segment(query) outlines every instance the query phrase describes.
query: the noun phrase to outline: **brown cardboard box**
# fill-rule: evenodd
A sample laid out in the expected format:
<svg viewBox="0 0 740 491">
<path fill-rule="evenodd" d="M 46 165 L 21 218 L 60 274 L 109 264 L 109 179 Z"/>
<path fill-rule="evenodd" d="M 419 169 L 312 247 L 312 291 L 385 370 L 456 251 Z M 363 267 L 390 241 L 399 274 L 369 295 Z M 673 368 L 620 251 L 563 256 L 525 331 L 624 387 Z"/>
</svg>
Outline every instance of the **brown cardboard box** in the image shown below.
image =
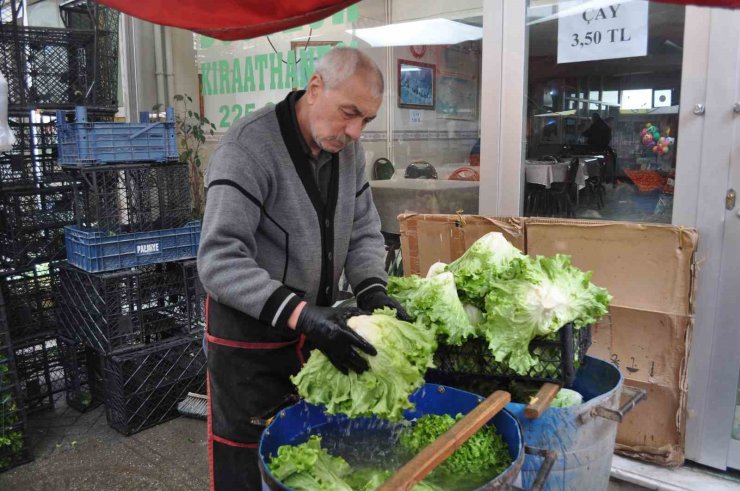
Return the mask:
<svg viewBox="0 0 740 491">
<path fill-rule="evenodd" d="M 566 253 L 573 256 L 573 263 L 581 269 L 593 271 L 593 282 L 608 289 L 614 297 L 613 305 L 651 311 L 688 315 L 692 314 L 694 253 L 696 249 L 697 233 L 692 229 L 665 225 L 577 220 L 526 219 L 527 253 L 531 255 L 553 255 L 557 253 Z"/>
<path fill-rule="evenodd" d="M 493 218 L 471 215 L 429 215 L 412 213 L 399 215 L 401 238 L 401 249 L 405 274 L 416 274 L 424 276 L 431 265 L 438 261 L 449 262 L 458 257 L 479 238 L 489 232 L 495 231 L 502 232 L 508 241 L 521 250 L 525 252 L 523 218 Z"/>
<path fill-rule="evenodd" d="M 525 218 L 493 218 L 451 215 L 401 215 L 400 220 L 404 272 L 424 274 L 434 261 L 450 262 L 456 258 L 477 238 L 490 231 L 503 231 L 514 245 L 531 255 L 570 254 L 576 266 L 593 272 L 593 283 L 608 288 L 614 297 L 609 315 L 593 330 L 593 344 L 589 354 L 618 363 L 628 385 L 646 388 L 649 400 L 638 405 L 620 426 L 616 449 L 622 453 L 665 465 L 680 465 L 684 459 L 687 358 L 693 319 L 693 289 L 695 284 L 697 235 L 695 230 L 672 226 L 618 222 Z"/>
</svg>

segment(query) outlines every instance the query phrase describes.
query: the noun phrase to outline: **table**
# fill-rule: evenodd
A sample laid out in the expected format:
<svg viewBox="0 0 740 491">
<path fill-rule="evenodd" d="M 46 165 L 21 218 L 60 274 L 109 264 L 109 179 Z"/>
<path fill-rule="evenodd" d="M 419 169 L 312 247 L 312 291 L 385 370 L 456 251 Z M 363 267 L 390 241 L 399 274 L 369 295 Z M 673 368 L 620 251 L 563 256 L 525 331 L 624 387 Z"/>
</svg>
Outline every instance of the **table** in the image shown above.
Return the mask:
<svg viewBox="0 0 740 491">
<path fill-rule="evenodd" d="M 395 178 L 390 180 L 370 181 L 374 202 L 380 216 L 381 230 L 388 233 L 400 234 L 400 225 L 397 218 L 400 213 L 411 212 L 435 214 L 452 214 L 461 210 L 466 214 L 478 214 L 479 182 L 418 179 Z"/>
<path fill-rule="evenodd" d="M 540 161 L 525 161 L 525 182 L 541 185 L 548 189 L 551 188 L 552 182 L 565 182 L 570 164 L 570 158 L 568 162 Z M 600 160 L 596 157 L 578 157 L 579 165 L 575 178 L 575 183 L 579 191 L 585 187 L 587 178 L 600 175 Z M 576 193 L 576 203 L 579 200 L 578 193 Z"/>
</svg>

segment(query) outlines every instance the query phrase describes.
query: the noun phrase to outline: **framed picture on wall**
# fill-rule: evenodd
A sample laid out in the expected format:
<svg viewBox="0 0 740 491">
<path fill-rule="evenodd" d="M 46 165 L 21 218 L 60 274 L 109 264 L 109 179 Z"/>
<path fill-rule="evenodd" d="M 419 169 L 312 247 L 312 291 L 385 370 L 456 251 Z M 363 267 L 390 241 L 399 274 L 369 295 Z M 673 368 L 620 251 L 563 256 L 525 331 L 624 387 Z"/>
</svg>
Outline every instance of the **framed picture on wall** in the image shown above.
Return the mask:
<svg viewBox="0 0 740 491">
<path fill-rule="evenodd" d="M 398 59 L 398 106 L 402 108 L 428 109 L 433 110 L 435 107 L 435 65 L 413 61 Z"/>
<path fill-rule="evenodd" d="M 436 110 L 438 117 L 451 119 L 474 120 L 477 118 L 477 109 L 478 93 L 477 80 L 473 78 L 455 74 L 440 75 L 437 87 L 438 92 Z"/>
</svg>

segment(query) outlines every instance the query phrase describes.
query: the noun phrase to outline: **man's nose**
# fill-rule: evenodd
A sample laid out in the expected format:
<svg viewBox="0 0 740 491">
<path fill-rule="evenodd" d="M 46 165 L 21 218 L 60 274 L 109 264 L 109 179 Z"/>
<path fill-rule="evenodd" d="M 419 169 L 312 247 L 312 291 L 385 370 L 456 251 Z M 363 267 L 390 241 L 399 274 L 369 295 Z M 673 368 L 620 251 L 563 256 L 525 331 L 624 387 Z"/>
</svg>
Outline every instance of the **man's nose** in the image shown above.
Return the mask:
<svg viewBox="0 0 740 491">
<path fill-rule="evenodd" d="M 345 128 L 345 132 L 347 136 L 354 140 L 358 140 L 360 138 L 363 127 L 362 119 L 356 118 L 350 121 Z"/>
</svg>

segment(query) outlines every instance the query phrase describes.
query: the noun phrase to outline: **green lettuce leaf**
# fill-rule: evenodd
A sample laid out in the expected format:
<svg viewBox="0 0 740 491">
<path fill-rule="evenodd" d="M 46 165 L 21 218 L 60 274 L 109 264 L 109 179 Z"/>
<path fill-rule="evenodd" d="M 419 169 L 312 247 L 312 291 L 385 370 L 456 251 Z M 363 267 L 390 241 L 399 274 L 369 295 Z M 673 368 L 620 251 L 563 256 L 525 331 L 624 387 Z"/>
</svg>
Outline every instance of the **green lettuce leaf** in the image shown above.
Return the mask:
<svg viewBox="0 0 740 491">
<path fill-rule="evenodd" d="M 491 232 L 478 239 L 462 256 L 447 266 L 447 270 L 454 274 L 457 287 L 460 292 L 460 297 L 463 303 L 473 305 L 480 309 L 484 307 L 484 299 L 490 290 L 492 283 L 498 280 L 522 277 L 529 264 L 525 255 L 505 239 L 502 233 L 496 232 Z"/>
<path fill-rule="evenodd" d="M 583 403 L 583 398 L 581 394 L 574 390 L 565 388 L 559 389 L 559 391 L 550 403 L 550 407 L 558 407 L 562 408 L 574 406 L 579 405 Z"/>
<path fill-rule="evenodd" d="M 460 345 L 466 339 L 475 333 L 475 327 L 471 323 L 464 307 L 458 296 L 453 274 L 449 272 L 442 272 L 426 278 L 421 278 L 417 276 L 401 277 L 389 277 L 388 292 L 401 302 L 405 309 L 418 325 L 431 329 L 444 338 L 442 342 L 452 345 Z"/>
<path fill-rule="evenodd" d="M 539 361 L 529 350 L 529 344 L 535 337 L 552 335 L 567 323 L 573 322 L 576 328 L 593 323 L 606 314 L 611 297 L 605 289 L 597 287 L 590 282 L 591 274 L 572 266 L 569 256 L 557 255 L 553 257 L 538 257 L 530 261 L 522 277 L 491 282 L 489 291 L 485 299 L 485 320 L 478 328 L 488 341 L 490 350 L 498 362 L 505 362 L 518 374 L 524 375 Z"/>
<path fill-rule="evenodd" d="M 448 458 L 438 466 L 430 476 L 430 480 L 439 475 L 478 476 L 486 474 L 493 477 L 504 471 L 511 463 L 511 458 L 506 444 L 493 426 L 485 425 L 472 436 Z M 427 414 L 418 419 L 414 425 L 401 433 L 399 441 L 404 448 L 413 454 L 417 454 L 423 449 L 452 427 L 463 416 L 459 414 L 455 417 L 444 415 Z"/>
<path fill-rule="evenodd" d="M 312 435 L 307 442 L 297 445 L 285 445 L 278 448 L 277 455 L 270 460 L 268 467 L 275 478 L 289 488 L 298 491 L 373 491 L 393 475 L 393 470 L 372 468 L 357 470 L 353 470 L 349 463 L 341 457 L 333 456 L 325 449 L 321 447 L 321 438 L 316 435 Z M 441 491 L 443 489 L 423 480 L 413 487 L 412 491 Z"/>
<path fill-rule="evenodd" d="M 272 458 L 268 466 L 275 478 L 286 486 L 297 491 L 352 491 L 352 489 L 343 479 L 351 473 L 351 467 L 342 457 L 332 457 L 320 444 L 321 438 L 313 434 L 306 443 L 294 446 L 286 445 L 278 448 L 277 455 Z"/>
<path fill-rule="evenodd" d="M 423 377 L 427 369 L 433 366 L 432 359 L 437 346 L 434 332 L 417 324 L 412 324 L 396 319 L 394 309 L 378 309 L 371 315 L 356 316 L 348 320 L 348 325 L 372 344 L 379 353 L 375 356 L 363 355 L 369 361 L 370 369 L 360 375 L 351 371 L 346 375 L 337 370 L 319 350 L 313 350 L 309 359 L 299 373 L 291 378 L 299 393 L 308 403 L 325 405 L 327 414 L 345 414 L 350 417 L 373 416 L 390 420 L 400 420 L 404 410 L 414 407 L 407 398 L 424 383 Z"/>
</svg>

